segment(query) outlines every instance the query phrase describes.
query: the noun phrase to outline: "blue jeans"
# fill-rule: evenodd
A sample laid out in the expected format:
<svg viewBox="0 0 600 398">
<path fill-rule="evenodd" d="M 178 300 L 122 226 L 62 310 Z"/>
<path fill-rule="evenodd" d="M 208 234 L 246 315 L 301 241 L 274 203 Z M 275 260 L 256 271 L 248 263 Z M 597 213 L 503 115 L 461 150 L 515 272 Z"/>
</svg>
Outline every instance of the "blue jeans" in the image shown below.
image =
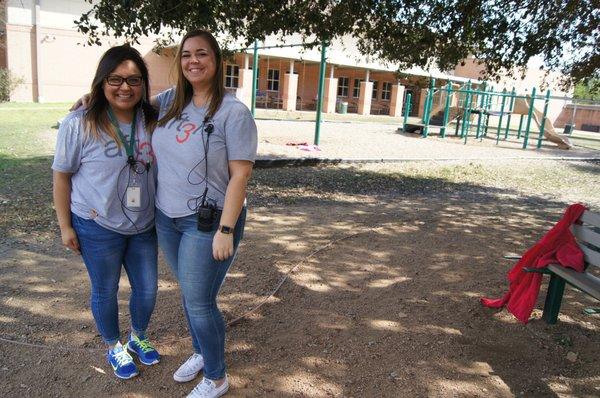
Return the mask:
<svg viewBox="0 0 600 398">
<path fill-rule="evenodd" d="M 215 231 L 203 232 L 198 230 L 196 215 L 177 218 L 170 218 L 157 209 L 156 214 L 156 225 L 159 245 L 180 285 L 184 310 L 192 338 L 193 350 L 204 356 L 204 376 L 217 381 L 225 376 L 225 324 L 221 313 L 217 306 L 216 298 L 228 270 L 234 259 L 236 251 L 243 234 L 246 212 L 244 207 L 234 228 L 234 255 L 223 262 L 215 260 L 212 254 L 212 244 Z"/>
<path fill-rule="evenodd" d="M 145 333 L 155 306 L 157 291 L 157 241 L 155 229 L 132 235 L 124 235 L 107 229 L 99 225 L 95 221 L 82 218 L 72 213 L 72 225 L 77 235 L 79 241 L 82 257 L 87 269 L 91 283 L 91 309 L 99 332 L 105 342 L 110 345 L 114 344 L 120 339 L 117 296 L 122 265 L 125 269 L 131 286 L 131 294 L 129 302 L 132 329 L 137 335 Z"/>
</svg>

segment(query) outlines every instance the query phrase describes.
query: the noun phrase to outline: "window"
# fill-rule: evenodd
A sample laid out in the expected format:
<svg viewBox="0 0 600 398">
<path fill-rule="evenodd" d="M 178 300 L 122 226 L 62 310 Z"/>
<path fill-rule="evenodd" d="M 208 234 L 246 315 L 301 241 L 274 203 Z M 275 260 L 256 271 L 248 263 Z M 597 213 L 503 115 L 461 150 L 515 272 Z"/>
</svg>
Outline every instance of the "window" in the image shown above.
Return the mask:
<svg viewBox="0 0 600 398">
<path fill-rule="evenodd" d="M 377 99 L 378 81 L 373 80 L 372 83 L 373 83 L 372 96 L 372 100 L 376 100 Z"/>
<path fill-rule="evenodd" d="M 338 90 L 337 95 L 343 97 L 348 97 L 349 79 L 348 77 L 339 77 L 338 80 Z"/>
<path fill-rule="evenodd" d="M 358 98 L 360 94 L 360 83 L 364 80 L 360 79 L 354 79 L 353 93 L 353 97 L 356 98 Z"/>
<path fill-rule="evenodd" d="M 270 91 L 279 91 L 279 72 L 281 71 L 274 69 L 268 69 L 267 84 L 267 90 Z"/>
<path fill-rule="evenodd" d="M 228 88 L 236 88 L 238 87 L 239 79 L 239 67 L 240 66 L 227 64 L 226 66 L 225 77 L 225 87 Z"/>
<path fill-rule="evenodd" d="M 382 100 L 390 100 L 391 96 L 392 83 L 388 82 L 383 82 L 381 97 Z"/>
</svg>

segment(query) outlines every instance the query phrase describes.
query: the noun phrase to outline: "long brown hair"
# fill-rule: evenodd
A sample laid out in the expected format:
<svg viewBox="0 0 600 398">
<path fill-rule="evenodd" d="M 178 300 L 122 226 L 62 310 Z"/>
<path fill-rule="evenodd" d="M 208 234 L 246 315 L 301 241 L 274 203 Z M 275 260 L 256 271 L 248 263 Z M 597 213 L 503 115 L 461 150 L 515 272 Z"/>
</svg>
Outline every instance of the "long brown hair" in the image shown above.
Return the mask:
<svg viewBox="0 0 600 398">
<path fill-rule="evenodd" d="M 175 98 L 167 112 L 158 122 L 159 126 L 164 126 L 166 122 L 172 119 L 179 119 L 183 110 L 190 102 L 193 96 L 193 88 L 189 81 L 184 77 L 181 65 L 181 61 L 183 46 L 186 40 L 193 37 L 203 37 L 208 43 L 215 56 L 216 72 L 211 85 L 210 92 L 210 97 L 207 116 L 211 118 L 215 115 L 221 104 L 225 94 L 222 53 L 219 45 L 216 39 L 209 31 L 197 29 L 187 32 L 182 39 L 177 51 L 174 62 L 173 67 L 176 72 L 176 87 Z"/>
<path fill-rule="evenodd" d="M 149 135 L 154 129 L 157 122 L 157 112 L 150 104 L 148 99 L 149 87 L 149 76 L 148 69 L 140 53 L 128 44 L 117 46 L 111 48 L 105 52 L 100 60 L 92 83 L 89 103 L 84 117 L 85 131 L 95 139 L 99 139 L 105 134 L 114 140 L 120 148 L 122 144 L 117 132 L 110 120 L 107 112 L 109 104 L 104 94 L 104 83 L 107 77 L 122 63 L 129 60 L 135 63 L 141 74 L 143 81 L 143 93 L 142 98 L 136 106 L 140 106 L 143 113 L 143 120 L 145 124 L 145 130 Z"/>
</svg>

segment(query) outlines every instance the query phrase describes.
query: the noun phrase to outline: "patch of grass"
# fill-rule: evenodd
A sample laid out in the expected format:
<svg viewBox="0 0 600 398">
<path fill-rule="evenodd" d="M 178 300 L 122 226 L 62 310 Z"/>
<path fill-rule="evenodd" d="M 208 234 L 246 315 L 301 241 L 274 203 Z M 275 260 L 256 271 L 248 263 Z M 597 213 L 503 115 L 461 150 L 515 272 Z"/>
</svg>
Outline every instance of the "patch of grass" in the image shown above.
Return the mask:
<svg viewBox="0 0 600 398">
<path fill-rule="evenodd" d="M 54 138 L 58 120 L 64 117 L 68 112 L 68 104 L 54 104 L 50 109 L 48 104 L 11 104 L 3 104 L 0 108 L 0 168 L 7 167 L 6 160 L 12 158 L 25 158 L 52 154 L 54 149 Z"/>
<path fill-rule="evenodd" d="M 51 165 L 55 142 L 57 121 L 68 113 L 68 104 L 34 104 L 10 103 L 0 105 L 0 176 L 0 231 L 4 231 L 5 235 L 42 229 L 51 224 L 54 218 L 51 197 L 52 178 Z"/>
<path fill-rule="evenodd" d="M 600 194 L 597 188 L 600 184 L 600 162 L 579 162 L 520 160 L 508 160 L 492 162 L 475 162 L 452 164 L 420 163 L 413 163 L 406 165 L 391 165 L 384 168 L 380 168 L 380 172 L 393 173 L 399 173 L 414 178 L 424 178 L 445 180 L 454 184 L 468 184 L 525 194 L 558 199 L 565 202 L 582 201 L 591 204 L 600 205 Z"/>
<path fill-rule="evenodd" d="M 375 198 L 381 195 L 399 198 L 413 197 L 426 198 L 443 197 L 454 194 L 465 194 L 468 200 L 474 200 L 477 193 L 486 192 L 498 200 L 505 196 L 529 196 L 546 200 L 550 199 L 568 203 L 580 201 L 600 208 L 600 194 L 597 188 L 600 184 L 600 163 L 588 162 L 517 160 L 492 162 L 459 162 L 455 163 L 415 162 L 388 164 L 343 165 L 312 168 L 259 169 L 255 171 L 249 187 L 254 204 L 298 202 L 309 200 L 356 200 L 362 196 Z"/>
<path fill-rule="evenodd" d="M 32 103 L 10 102 L 0 103 L 0 110 L 9 109 L 22 109 L 29 110 L 52 109 L 69 109 L 73 103 Z"/>
<path fill-rule="evenodd" d="M 580 146 L 592 149 L 600 150 L 600 133 L 586 133 L 575 131 L 570 137 L 573 142 L 576 146 Z"/>
</svg>

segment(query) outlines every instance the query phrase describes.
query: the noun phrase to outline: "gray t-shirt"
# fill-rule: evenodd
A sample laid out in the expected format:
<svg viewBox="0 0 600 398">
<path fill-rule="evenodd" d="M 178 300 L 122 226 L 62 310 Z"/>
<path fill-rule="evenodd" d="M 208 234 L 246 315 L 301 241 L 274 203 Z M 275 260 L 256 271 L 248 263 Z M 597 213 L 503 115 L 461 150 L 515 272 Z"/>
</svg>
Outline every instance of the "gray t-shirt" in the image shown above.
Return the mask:
<svg viewBox="0 0 600 398">
<path fill-rule="evenodd" d="M 164 126 L 155 128 L 152 138 L 152 144 L 158 165 L 158 180 L 156 200 L 156 207 L 171 218 L 183 217 L 194 213 L 208 184 L 207 198 L 215 202 L 219 210 L 223 208 L 225 194 L 229 179 L 228 160 L 246 160 L 254 162 L 257 149 L 257 129 L 253 118 L 247 107 L 232 95 L 226 94 L 220 107 L 212 119 L 204 123 L 207 111 L 207 106 L 196 107 L 192 101 L 184 108 L 181 118 L 168 121 Z M 160 108 L 160 118 L 166 113 L 175 96 L 175 89 L 168 89 L 157 96 Z M 208 160 L 208 179 L 206 177 L 205 147 Z M 212 129 L 208 141 L 206 133 Z"/>
<path fill-rule="evenodd" d="M 149 172 L 143 167 L 138 167 L 142 174 L 136 174 L 127 163 L 127 155 L 124 147 L 119 148 L 116 142 L 107 136 L 95 139 L 84 131 L 84 110 L 79 110 L 69 114 L 60 125 L 52 170 L 71 174 L 71 211 L 78 216 L 87 219 L 92 219 L 105 228 L 127 235 L 143 232 L 153 227 L 154 223 L 155 178 L 153 170 L 154 157 L 151 147 L 151 140 L 144 130 L 141 114 L 137 118 L 136 129 L 135 158 L 143 164 L 152 164 Z M 128 206 L 126 190 L 132 186 L 139 187 L 140 196 L 138 206 Z M 129 143 L 131 131 L 131 124 L 120 124 L 120 128 Z"/>
</svg>

